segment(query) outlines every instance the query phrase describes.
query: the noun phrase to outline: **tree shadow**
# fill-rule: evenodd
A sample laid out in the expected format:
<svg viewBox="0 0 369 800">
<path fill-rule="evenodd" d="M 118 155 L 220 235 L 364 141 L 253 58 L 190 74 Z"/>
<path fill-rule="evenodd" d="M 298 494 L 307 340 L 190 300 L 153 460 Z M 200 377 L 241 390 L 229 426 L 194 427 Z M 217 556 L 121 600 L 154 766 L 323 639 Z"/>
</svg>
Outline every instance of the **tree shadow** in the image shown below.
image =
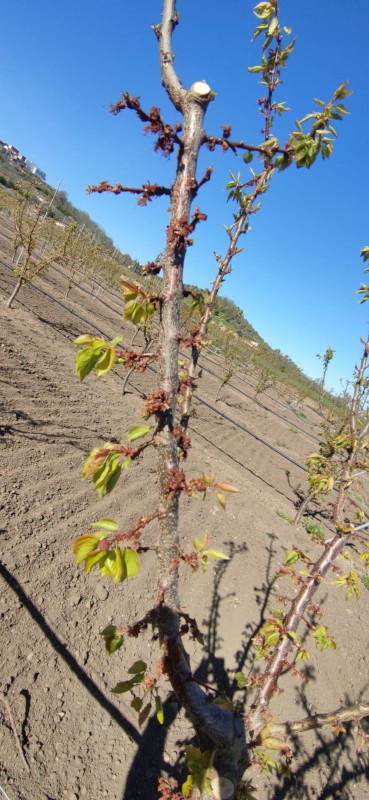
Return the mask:
<svg viewBox="0 0 369 800">
<path fill-rule="evenodd" d="M 331 514 L 328 508 L 323 507 L 319 498 L 312 498 L 308 507 L 303 514 L 303 518 L 310 517 L 315 519 L 319 518 L 323 521 L 327 521 L 331 520 Z M 294 506 L 297 512 L 302 503 L 305 499 L 307 490 L 307 483 L 304 489 L 300 483 L 294 485 L 291 481 L 291 473 L 289 469 L 286 469 L 285 472 L 288 484 L 295 497 Z"/>
<path fill-rule="evenodd" d="M 355 796 L 348 787 L 361 778 L 369 776 L 369 765 L 363 762 L 358 764 L 353 753 L 354 725 L 346 725 L 346 734 L 337 737 L 332 733 L 330 739 L 318 730 L 311 734 L 316 740 L 314 745 L 307 747 L 302 738 L 291 736 L 293 763 L 299 765 L 288 774 L 279 779 L 279 785 L 266 786 L 265 800 L 332 800 L 354 800 Z M 274 546 L 275 534 L 269 533 L 269 539 L 265 577 L 261 585 L 254 587 L 258 608 L 258 620 L 245 625 L 242 644 L 235 654 L 235 669 L 227 668 L 224 657 L 220 654 L 223 643 L 219 631 L 222 604 L 233 596 L 233 591 L 222 593 L 222 585 L 231 561 L 219 563 L 215 569 L 209 617 L 204 621 L 206 628 L 206 652 L 193 674 L 194 680 L 215 686 L 217 691 L 209 691 L 209 702 L 214 701 L 217 692 L 222 692 L 231 700 L 240 702 L 240 693 L 234 698 L 238 689 L 235 672 L 251 668 L 253 640 L 267 619 L 269 603 L 275 583 L 274 560 L 276 553 Z M 173 694 L 164 702 L 165 725 L 160 727 L 155 718 L 151 718 L 142 736 L 140 745 L 131 766 L 121 800 L 157 800 L 157 781 L 161 774 L 184 779 L 187 770 L 184 764 L 183 751 L 186 745 L 196 741 L 192 734 L 175 739 L 175 752 L 183 753 L 175 759 L 166 759 L 165 754 L 168 731 L 175 720 L 179 709 Z M 309 705 L 303 688 L 298 688 L 296 704 L 304 710 L 306 717 L 310 712 Z M 231 559 L 247 552 L 247 545 L 236 546 L 232 542 L 227 545 Z M 305 664 L 304 677 L 309 683 L 318 679 L 315 669 Z M 319 602 L 322 607 L 327 596 Z M 309 635 L 307 631 L 301 642 Z M 349 697 L 344 702 L 350 704 Z"/>
<path fill-rule="evenodd" d="M 235 596 L 232 590 L 222 594 L 222 584 L 232 560 L 239 555 L 244 555 L 249 550 L 246 544 L 235 545 L 234 542 L 227 542 L 227 550 L 230 560 L 217 563 L 214 572 L 213 586 L 209 617 L 202 622 L 205 627 L 206 652 L 193 674 L 193 679 L 199 682 L 213 685 L 217 691 L 208 691 L 209 702 L 214 701 L 217 693 L 223 693 L 231 699 L 238 687 L 234 677 L 235 672 L 242 670 L 247 660 L 252 643 L 252 636 L 262 626 L 270 594 L 275 578 L 269 578 L 275 553 L 273 546 L 274 534 L 270 534 L 270 543 L 268 547 L 268 558 L 265 582 L 260 589 L 254 588 L 258 593 L 260 610 L 257 623 L 248 625 L 246 629 L 248 637 L 244 646 L 236 654 L 237 667 L 231 670 L 227 668 L 224 657 L 217 654 L 221 649 L 222 641 L 219 632 L 222 603 Z M 159 775 L 164 773 L 171 777 L 185 777 L 186 771 L 182 755 L 184 747 L 196 739 L 193 735 L 176 739 L 176 749 L 182 752 L 175 761 L 168 762 L 164 757 L 168 731 L 175 720 L 179 710 L 175 696 L 171 694 L 163 704 L 165 722 L 163 727 L 159 725 L 155 717 L 150 719 L 142 736 L 140 746 L 131 765 L 121 800 L 156 800 Z"/>
<path fill-rule="evenodd" d="M 0 560 L 0 574 L 4 580 L 17 596 L 41 631 L 61 658 L 96 702 L 104 709 L 124 732 L 139 746 L 141 737 L 134 726 L 110 700 L 106 696 L 96 683 L 80 665 L 74 656 L 47 622 L 45 618 L 31 599 L 26 593 L 18 580 L 7 568 Z"/>
<path fill-rule="evenodd" d="M 28 424 L 33 430 L 21 428 L 16 424 L 6 423 L 0 426 L 0 437 L 13 436 L 19 435 L 24 438 L 30 441 L 51 444 L 55 443 L 54 440 L 59 440 L 64 444 L 68 444 L 85 453 L 89 451 L 82 442 L 82 437 L 102 441 L 106 441 L 106 436 L 97 433 L 91 435 L 91 428 L 83 425 L 77 427 L 58 423 L 59 428 L 64 428 L 66 432 L 58 433 L 53 431 L 41 430 L 43 428 L 54 427 L 56 423 L 54 420 L 35 419 L 25 412 L 20 410 L 11 410 L 17 420 L 22 420 Z M 75 431 L 77 430 L 81 432 L 81 437 L 75 436 L 71 437 L 69 431 Z M 110 441 L 117 444 L 120 440 L 116 437 L 110 437 Z"/>
<path fill-rule="evenodd" d="M 300 765 L 282 778 L 279 785 L 271 787 L 266 796 L 266 800 L 311 800 L 312 796 L 318 800 L 334 800 L 338 798 L 342 800 L 354 800 L 357 796 L 355 786 L 360 778 L 369 778 L 369 766 L 368 759 L 359 761 L 355 746 L 355 727 L 353 723 L 345 723 L 345 731 L 335 736 L 332 731 L 330 740 L 319 730 L 314 731 L 315 742 L 309 752 L 301 737 L 290 736 L 294 754 L 294 762 Z M 297 702 L 304 708 L 305 714 L 309 716 L 309 707 L 304 690 L 299 689 Z M 352 699 L 345 695 L 344 705 L 352 705 Z M 362 691 L 361 696 L 366 692 L 368 685 Z"/>
</svg>

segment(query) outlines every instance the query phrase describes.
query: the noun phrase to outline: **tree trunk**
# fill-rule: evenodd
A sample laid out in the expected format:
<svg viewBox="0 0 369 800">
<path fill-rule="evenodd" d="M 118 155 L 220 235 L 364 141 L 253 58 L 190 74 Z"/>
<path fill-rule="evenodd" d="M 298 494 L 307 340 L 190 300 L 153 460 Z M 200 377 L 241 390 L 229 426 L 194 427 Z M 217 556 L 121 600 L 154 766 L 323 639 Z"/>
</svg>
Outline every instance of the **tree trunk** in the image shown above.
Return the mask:
<svg viewBox="0 0 369 800">
<path fill-rule="evenodd" d="M 20 278 L 13 291 L 7 301 L 5 301 L 6 305 L 9 309 L 12 308 L 12 304 L 22 286 L 25 282 L 24 278 Z"/>
<path fill-rule="evenodd" d="M 171 210 L 163 262 L 163 284 L 161 294 L 161 319 L 159 352 L 158 387 L 165 392 L 165 401 L 169 407 L 158 414 L 156 442 L 158 451 L 159 507 L 160 513 L 158 529 L 157 548 L 159 567 L 159 583 L 162 600 L 158 617 L 159 634 L 165 660 L 167 674 L 176 695 L 191 720 L 201 748 L 205 750 L 216 750 L 214 766 L 218 776 L 215 780 L 213 798 L 232 800 L 247 763 L 244 726 L 240 718 L 210 702 L 206 694 L 193 678 L 188 657 L 180 635 L 180 602 L 178 592 L 178 569 L 173 563 L 178 555 L 179 542 L 178 519 L 180 489 L 171 490 L 169 482 L 179 476 L 179 464 L 176 440 L 172 433 L 174 427 L 179 380 L 178 365 L 180 334 L 180 306 L 183 293 L 183 269 L 190 223 L 190 208 L 197 191 L 196 170 L 199 150 L 204 140 L 203 121 L 205 112 L 212 92 L 205 82 L 196 82 L 187 92 L 181 85 L 173 69 L 171 45 L 171 35 L 175 22 L 175 4 L 173 0 L 164 0 L 163 17 L 159 38 L 163 84 L 177 109 L 182 112 L 184 120 L 182 140 L 179 147 L 176 178 L 171 191 Z M 225 793 L 219 789 L 219 779 L 227 788 Z M 202 798 L 210 798 L 206 792 Z"/>
</svg>

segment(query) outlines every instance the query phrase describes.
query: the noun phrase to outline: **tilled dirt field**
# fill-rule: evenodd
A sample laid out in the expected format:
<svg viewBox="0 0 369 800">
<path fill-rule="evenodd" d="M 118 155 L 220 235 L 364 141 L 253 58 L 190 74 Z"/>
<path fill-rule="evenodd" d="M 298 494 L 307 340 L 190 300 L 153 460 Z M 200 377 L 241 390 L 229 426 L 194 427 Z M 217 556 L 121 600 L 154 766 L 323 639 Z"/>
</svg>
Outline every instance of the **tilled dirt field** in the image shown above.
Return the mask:
<svg viewBox="0 0 369 800">
<path fill-rule="evenodd" d="M 89 377 L 82 385 L 74 375 L 74 337 L 97 329 L 111 337 L 119 332 L 129 346 L 134 328 L 121 325 L 120 297 L 101 289 L 98 297 L 76 287 L 65 301 L 65 275 L 53 269 L 33 287 L 22 290 L 11 311 L 0 302 L 2 332 L 1 353 L 2 414 L 0 424 L 3 463 L 0 583 L 1 652 L 0 664 L 0 786 L 10 800 L 102 800 L 155 800 L 158 774 L 173 774 L 192 729 L 170 693 L 165 703 L 165 726 L 152 718 L 140 732 L 129 695 L 115 696 L 110 691 L 117 681 L 125 679 L 129 665 L 139 657 L 154 665 L 157 650 L 148 637 L 132 640 L 114 656 L 107 655 L 99 632 L 110 622 L 123 626 L 141 617 L 158 595 L 152 554 L 143 559 L 141 572 L 134 580 L 117 588 L 93 570 L 87 577 L 73 563 L 72 544 L 96 519 L 115 518 L 125 527 L 155 507 L 155 454 L 145 456 L 144 468 L 135 463 L 110 496 L 99 501 L 90 483 L 81 481 L 81 467 L 92 446 L 124 438 L 127 430 L 141 420 L 142 395 L 155 385 L 155 373 L 133 374 L 129 394 L 122 398 L 123 373 L 116 369 L 105 379 Z M 192 477 L 204 470 L 239 486 L 240 494 L 229 499 L 227 514 L 213 501 L 183 501 L 181 531 L 188 550 L 194 537 L 208 529 L 212 544 L 232 555 L 227 564 L 209 568 L 205 576 L 182 572 L 182 608 L 195 616 L 205 634 L 206 646 L 192 648 L 193 665 L 201 679 L 211 682 L 214 676 L 225 689 L 232 684 L 234 672 L 251 664 L 250 639 L 270 609 L 279 605 L 275 596 L 290 590 L 275 574 L 292 542 L 313 554 L 323 546 L 310 540 L 303 525 L 293 528 L 277 512 L 291 516 L 307 478 L 302 466 L 308 452 L 316 448 L 320 417 L 306 406 L 301 417 L 291 410 L 280 395 L 269 391 L 255 403 L 252 376 L 234 376 L 213 410 L 219 379 L 216 355 L 203 360 L 204 372 L 197 391 L 196 413 L 191 426 L 193 445 L 186 473 Z M 325 623 L 338 642 L 337 652 L 325 652 L 316 660 L 315 646 L 309 639 L 311 657 L 304 681 L 289 682 L 273 706 L 277 719 L 299 719 L 311 711 L 327 711 L 368 698 L 368 592 L 363 586 L 360 601 L 344 602 L 344 591 L 333 586 L 330 576 L 318 590 Z M 298 747 L 291 775 L 281 780 L 278 788 L 255 771 L 253 778 L 259 800 L 286 798 L 368 798 L 368 756 L 359 754 L 352 726 L 346 736 L 311 732 Z M 4 241 L 0 278 L 1 296 L 7 297 L 15 283 Z M 10 710 L 30 772 L 22 760 L 13 734 Z M 348 564 L 341 557 L 339 565 L 347 571 Z M 155 535 L 150 529 L 145 542 Z"/>
</svg>

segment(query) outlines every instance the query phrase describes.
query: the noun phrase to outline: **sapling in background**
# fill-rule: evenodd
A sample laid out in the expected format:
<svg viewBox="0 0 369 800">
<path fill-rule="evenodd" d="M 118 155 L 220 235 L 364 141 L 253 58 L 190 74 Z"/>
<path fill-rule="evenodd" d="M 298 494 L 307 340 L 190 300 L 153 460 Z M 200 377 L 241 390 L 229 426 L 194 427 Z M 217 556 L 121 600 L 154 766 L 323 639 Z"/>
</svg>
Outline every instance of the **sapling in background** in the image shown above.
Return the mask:
<svg viewBox="0 0 369 800">
<path fill-rule="evenodd" d="M 7 308 L 12 308 L 13 303 L 23 285 L 45 272 L 53 264 L 66 264 L 72 238 L 72 229 L 66 228 L 61 230 L 56 227 L 53 221 L 47 218 L 47 207 L 45 203 L 36 203 L 32 197 L 26 192 L 17 191 L 15 195 L 11 197 L 5 192 L 0 199 L 0 205 L 11 210 L 14 223 L 13 254 L 14 272 L 18 281 L 6 302 Z M 41 246 L 46 239 L 48 243 L 48 254 Z"/>
<path fill-rule="evenodd" d="M 317 358 L 321 359 L 323 363 L 323 372 L 321 382 L 320 394 L 319 405 L 319 409 L 321 410 L 323 402 L 325 391 L 326 378 L 328 367 L 330 363 L 333 358 L 335 352 L 329 345 L 325 351 L 324 355 L 317 354 Z"/>
<path fill-rule="evenodd" d="M 251 797 L 250 783 L 242 777 L 251 761 L 266 769 L 278 769 L 269 751 L 290 755 L 289 730 L 296 734 L 315 728 L 342 724 L 342 720 L 360 720 L 369 713 L 369 706 L 360 705 L 306 718 L 297 722 L 276 723 L 269 709 L 282 674 L 297 675 L 309 656 L 305 641 L 309 633 L 321 649 L 333 648 L 333 639 L 311 609 L 314 593 L 349 540 L 357 536 L 357 530 L 343 518 L 349 479 L 345 473 L 339 480 L 334 536 L 316 562 L 306 553 L 292 547 L 281 574 L 292 580 L 293 597 L 283 597 L 284 608 L 274 611 L 255 637 L 256 660 L 250 674 L 237 676 L 238 688 L 251 690 L 246 705 L 223 696 L 216 685 L 209 685 L 196 678 L 184 645 L 186 635 L 201 643 L 202 637 L 196 620 L 185 611 L 178 584 L 179 568 L 202 573 L 211 561 L 227 561 L 228 555 L 213 545 L 211 534 L 198 533 L 191 544 L 178 531 L 180 498 L 215 496 L 221 508 L 226 507 L 226 497 L 238 491 L 224 476 L 205 473 L 190 478 L 183 469 L 191 443 L 189 429 L 194 387 L 199 378 L 198 365 L 219 290 L 240 249 L 240 240 L 249 230 L 251 217 L 260 210 L 262 197 L 276 174 L 292 166 L 311 168 L 318 155 L 327 158 L 332 154 L 336 132 L 331 123 L 347 113 L 342 101 L 349 93 L 346 83 L 340 85 L 329 102 L 316 101 L 317 109 L 299 120 L 283 146 L 274 132 L 275 119 L 287 111 L 285 102 L 276 98 L 282 72 L 294 47 L 290 29 L 280 24 L 278 1 L 262 2 L 253 9 L 258 23 L 253 37 L 262 40 L 261 62 L 248 70 L 260 76 L 262 89 L 259 105 L 262 121 L 262 143 L 252 144 L 233 140 L 230 124 L 224 125 L 221 136 L 210 135 L 203 129 L 206 111 L 215 94 L 202 79 L 185 90 L 175 70 L 171 35 L 180 18 L 174 0 L 163 0 L 162 21 L 153 27 L 158 43 L 162 83 L 181 121 L 173 124 L 164 120 L 157 106 L 146 111 L 138 98 L 125 92 L 111 110 L 115 114 L 131 109 L 155 139 L 155 150 L 169 157 L 175 151 L 177 160 L 171 187 L 148 181 L 141 188 L 103 182 L 89 191 L 136 194 L 142 207 L 157 197 L 170 197 L 170 211 L 164 254 L 160 265 L 153 262 L 149 270 L 156 275 L 159 265 L 164 277 L 156 293 L 123 278 L 124 318 L 139 326 L 159 315 L 159 350 L 149 356 L 122 348 L 118 337 L 108 342 L 89 335 L 78 337 L 77 374 L 82 380 L 92 371 L 105 376 L 113 366 L 146 368 L 149 358 L 156 362 L 158 387 L 146 398 L 141 414 L 122 442 L 109 442 L 93 449 L 83 468 L 84 478 L 90 478 L 100 497 L 110 493 L 123 476 L 129 481 L 131 462 L 144 460 L 148 450 L 157 453 L 158 495 L 127 530 L 114 520 L 91 521 L 95 532 L 81 535 L 73 545 L 76 561 L 85 565 L 86 573 L 97 566 L 103 576 L 110 576 L 117 585 L 136 575 L 149 548 L 156 558 L 156 602 L 122 627 L 110 623 L 103 631 L 106 648 L 112 655 L 122 647 L 125 639 L 153 627 L 157 666 L 150 672 L 137 644 L 137 661 L 123 670 L 126 677 L 115 686 L 114 693 L 128 695 L 141 726 L 153 712 L 161 725 L 164 721 L 162 698 L 166 679 L 191 723 L 198 744 L 186 747 L 187 777 L 181 787 L 163 777 L 160 781 L 160 796 L 166 800 L 185 797 L 220 800 Z M 198 152 L 203 146 L 244 154 L 245 167 L 228 181 L 227 190 L 234 212 L 226 228 L 228 245 L 223 256 L 216 255 L 216 269 L 212 289 L 198 297 L 199 318 L 187 337 L 181 336 L 181 302 L 184 294 L 183 275 L 185 255 L 198 225 L 207 220 L 198 200 L 202 186 L 211 179 L 211 169 L 197 177 Z M 369 345 L 365 345 L 365 357 L 354 384 L 360 394 Z M 190 359 L 185 371 L 179 364 L 179 347 L 187 347 Z M 339 575 L 349 593 L 356 590 L 354 576 Z M 149 525 L 155 524 L 155 547 L 145 539 Z M 307 568 L 297 572 L 292 566 L 299 561 Z M 254 157 L 254 168 L 247 167 Z"/>
</svg>

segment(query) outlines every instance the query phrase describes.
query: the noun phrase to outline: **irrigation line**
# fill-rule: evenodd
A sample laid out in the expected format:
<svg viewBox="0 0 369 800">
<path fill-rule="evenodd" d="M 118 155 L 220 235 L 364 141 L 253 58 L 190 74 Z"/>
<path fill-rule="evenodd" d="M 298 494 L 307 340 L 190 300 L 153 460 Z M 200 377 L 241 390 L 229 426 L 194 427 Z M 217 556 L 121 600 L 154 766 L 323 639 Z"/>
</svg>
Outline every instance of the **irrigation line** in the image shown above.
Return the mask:
<svg viewBox="0 0 369 800">
<path fill-rule="evenodd" d="M 315 442 L 319 442 L 318 438 L 303 428 L 295 422 L 287 419 L 277 412 L 267 407 L 255 398 L 238 388 L 233 383 L 228 383 L 227 385 L 241 395 L 251 400 L 261 408 L 272 414 L 286 423 L 294 426 L 298 430 L 307 436 L 308 436 Z M 113 311 L 119 315 L 119 312 L 114 309 L 101 298 L 84 288 L 78 287 L 80 290 L 85 292 L 101 303 L 111 311 Z M 217 374 L 202 364 L 203 359 L 206 359 L 215 364 L 217 363 L 208 357 L 205 353 L 201 353 L 201 367 L 203 371 L 217 378 L 218 378 Z M 190 357 L 187 353 L 181 351 L 181 356 L 190 361 Z M 53 269 L 59 274 L 64 276 L 63 271 L 54 266 Z M 114 297 L 116 297 L 111 291 L 102 287 L 106 291 Z M 284 408 L 283 404 L 279 401 L 273 399 L 273 401 L 280 404 Z M 244 379 L 243 379 L 245 383 L 250 383 Z"/>
<path fill-rule="evenodd" d="M 303 428 L 297 422 L 288 420 L 277 412 L 267 407 L 255 398 L 240 389 L 230 382 L 226 385 L 243 396 L 252 400 L 261 408 L 267 411 L 285 422 L 294 426 L 298 430 L 311 438 L 315 442 L 319 442 L 318 438 Z M 113 311 L 119 315 L 119 311 L 113 308 L 106 302 L 96 294 L 82 287 L 77 287 L 81 290 L 93 297 L 111 311 Z M 96 281 L 98 288 L 103 290 L 118 302 L 120 298 L 117 294 Z M 217 363 L 211 357 L 202 351 L 201 357 L 202 361 L 206 360 L 218 367 Z M 206 372 L 214 377 L 218 378 L 218 374 L 202 364 L 202 370 Z M 284 404 L 276 398 L 272 398 L 269 394 L 265 394 L 265 397 L 271 400 L 285 409 Z M 244 377 L 237 375 L 238 380 L 254 388 L 252 383 Z M 64 272 L 59 268 L 54 265 L 53 268 L 60 276 L 66 277 Z M 190 361 L 189 355 L 181 351 L 181 355 Z M 5 235 L 4 238 L 12 238 Z M 1 230 L 0 234 L 4 235 Z"/>
<path fill-rule="evenodd" d="M 288 461 L 306 473 L 308 471 L 307 467 L 291 457 L 269 442 L 246 426 L 216 408 L 198 395 L 194 394 L 195 399 L 201 404 L 207 407 L 215 414 L 223 418 L 228 422 L 238 428 L 252 437 L 284 459 Z M 46 291 L 27 281 L 28 285 L 39 293 L 45 296 L 53 302 L 83 322 L 90 327 L 92 327 L 105 338 L 109 338 L 109 335 L 71 309 L 63 303 L 55 298 Z M 5 263 L 1 257 L 0 261 L 9 271 L 13 271 L 11 267 Z M 156 369 L 149 364 L 148 369 L 157 375 Z M 119 373 L 115 373 L 120 380 L 124 380 Z M 227 456 L 233 458 L 229 454 L 223 451 Z"/>
<path fill-rule="evenodd" d="M 194 394 L 195 399 L 201 404 L 209 408 L 212 412 L 246 433 L 274 452 L 282 458 L 288 461 L 306 473 L 308 471 L 307 467 L 294 459 L 241 423 L 225 414 L 206 401 L 198 395 Z M 69 313 L 79 319 L 87 325 L 93 328 L 105 338 L 110 338 L 107 334 L 92 323 L 89 322 L 63 303 L 55 298 L 44 290 L 27 281 L 28 285 L 39 293 L 45 296 L 57 305 L 61 307 Z M 14 270 L 0 258 L 0 262 L 10 271 Z M 228 457 L 235 460 L 233 456 L 225 451 L 221 448 L 218 448 Z M 149 364 L 148 369 L 155 374 L 157 374 L 157 370 Z M 119 380 L 125 380 L 120 374 L 114 370 L 114 374 L 118 377 Z M 365 514 L 369 517 L 369 509 L 361 507 Z M 245 470 L 249 468 L 237 461 Z M 337 492 L 336 487 L 332 490 Z M 193 429 L 195 433 L 199 434 Z"/>
<path fill-rule="evenodd" d="M 225 414 L 200 397 L 196 394 L 193 396 L 203 405 L 207 407 L 215 413 L 222 417 L 233 425 L 239 428 L 276 453 L 305 472 L 308 472 L 307 467 L 286 454 L 275 446 L 265 440 L 264 438 L 257 434 L 246 426 Z"/>
</svg>

